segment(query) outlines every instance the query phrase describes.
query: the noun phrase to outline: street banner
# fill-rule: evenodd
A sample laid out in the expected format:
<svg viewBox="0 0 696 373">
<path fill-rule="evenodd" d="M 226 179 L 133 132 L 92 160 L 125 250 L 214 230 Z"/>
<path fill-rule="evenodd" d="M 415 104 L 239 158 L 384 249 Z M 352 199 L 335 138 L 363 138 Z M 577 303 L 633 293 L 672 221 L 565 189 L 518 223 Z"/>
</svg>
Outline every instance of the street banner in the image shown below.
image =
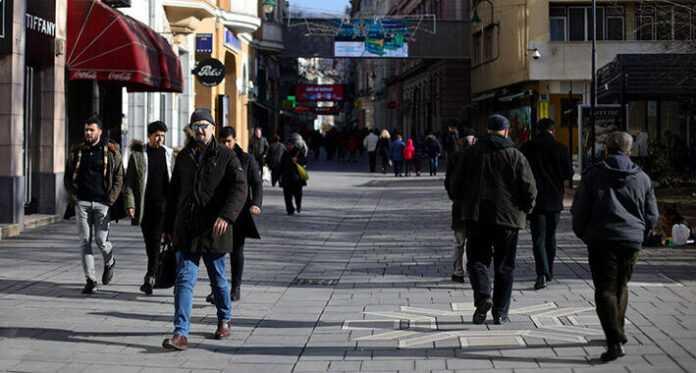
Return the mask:
<svg viewBox="0 0 696 373">
<path fill-rule="evenodd" d="M 309 101 L 313 102 L 318 101 L 343 101 L 345 98 L 345 90 L 344 85 L 339 84 L 323 85 L 306 85 L 302 84 L 296 86 L 296 101 L 303 102 Z"/>
</svg>

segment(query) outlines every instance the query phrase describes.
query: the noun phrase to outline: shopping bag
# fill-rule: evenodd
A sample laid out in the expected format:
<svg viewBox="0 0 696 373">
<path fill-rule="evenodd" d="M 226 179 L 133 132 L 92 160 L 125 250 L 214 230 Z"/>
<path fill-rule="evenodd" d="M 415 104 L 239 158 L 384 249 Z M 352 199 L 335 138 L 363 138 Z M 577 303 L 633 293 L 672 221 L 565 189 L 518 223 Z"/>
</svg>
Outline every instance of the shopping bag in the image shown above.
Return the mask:
<svg viewBox="0 0 696 373">
<path fill-rule="evenodd" d="M 272 179 L 270 169 L 266 166 L 264 166 L 262 170 L 262 180 L 264 184 L 271 184 Z"/>
<path fill-rule="evenodd" d="M 176 251 L 170 243 L 162 243 L 155 272 L 155 283 L 154 288 L 161 289 L 171 288 L 175 285 L 177 274 L 177 266 Z"/>
<path fill-rule="evenodd" d="M 301 180 L 305 182 L 309 180 L 309 175 L 306 169 L 306 168 L 299 164 L 296 164 L 298 173 Z"/>
</svg>

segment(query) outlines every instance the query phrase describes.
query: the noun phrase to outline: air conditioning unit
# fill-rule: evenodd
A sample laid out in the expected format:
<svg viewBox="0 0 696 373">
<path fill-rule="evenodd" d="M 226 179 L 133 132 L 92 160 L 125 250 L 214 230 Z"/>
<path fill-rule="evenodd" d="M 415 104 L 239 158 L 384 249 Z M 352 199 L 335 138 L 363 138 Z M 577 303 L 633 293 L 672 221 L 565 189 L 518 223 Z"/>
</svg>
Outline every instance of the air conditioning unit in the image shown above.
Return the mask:
<svg viewBox="0 0 696 373">
<path fill-rule="evenodd" d="M 102 2 L 109 6 L 113 8 L 120 8 L 131 7 L 131 0 L 102 0 Z"/>
</svg>

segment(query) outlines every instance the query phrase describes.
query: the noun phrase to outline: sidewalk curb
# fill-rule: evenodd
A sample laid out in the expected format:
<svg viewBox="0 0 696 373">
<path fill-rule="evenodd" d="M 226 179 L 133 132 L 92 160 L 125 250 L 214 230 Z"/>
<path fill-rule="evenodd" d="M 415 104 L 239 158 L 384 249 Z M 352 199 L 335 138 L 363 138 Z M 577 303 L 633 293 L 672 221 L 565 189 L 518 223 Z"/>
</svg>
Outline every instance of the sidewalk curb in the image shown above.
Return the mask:
<svg viewBox="0 0 696 373">
<path fill-rule="evenodd" d="M 0 225 L 0 242 L 4 239 L 10 238 L 18 236 L 23 232 L 27 230 L 52 224 L 62 220 L 62 216 L 58 215 L 33 215 L 31 216 L 26 216 L 23 224 L 14 224 Z"/>
</svg>

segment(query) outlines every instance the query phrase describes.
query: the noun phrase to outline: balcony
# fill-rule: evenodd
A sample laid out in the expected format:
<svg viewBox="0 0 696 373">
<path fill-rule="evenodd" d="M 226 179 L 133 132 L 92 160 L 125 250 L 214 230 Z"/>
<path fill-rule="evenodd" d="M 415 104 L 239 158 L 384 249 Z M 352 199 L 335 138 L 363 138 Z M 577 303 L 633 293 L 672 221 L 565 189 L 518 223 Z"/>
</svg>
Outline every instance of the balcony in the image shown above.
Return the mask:
<svg viewBox="0 0 696 373">
<path fill-rule="evenodd" d="M 529 58 L 529 80 L 590 80 L 591 74 L 591 42 L 530 42 L 529 49 L 538 49 L 541 54 L 541 58 L 537 60 Z M 686 45 L 680 42 L 672 41 L 648 41 L 627 40 L 623 41 L 597 41 L 597 61 L 596 68 L 598 69 L 614 60 L 618 54 L 684 53 Z"/>
<path fill-rule="evenodd" d="M 218 15 L 220 22 L 237 33 L 254 33 L 261 25 L 261 20 L 258 13 L 258 0 L 219 0 L 219 13 Z"/>
<path fill-rule="evenodd" d="M 215 0 L 164 0 L 163 5 L 169 19 L 174 22 L 185 19 L 189 17 L 194 17 L 198 19 L 202 19 L 216 16 L 218 11 Z"/>
<path fill-rule="evenodd" d="M 255 47 L 258 49 L 274 52 L 279 52 L 284 50 L 283 35 L 283 25 L 272 21 L 264 21 L 262 26 L 257 33 L 257 39 L 254 43 Z"/>
</svg>

